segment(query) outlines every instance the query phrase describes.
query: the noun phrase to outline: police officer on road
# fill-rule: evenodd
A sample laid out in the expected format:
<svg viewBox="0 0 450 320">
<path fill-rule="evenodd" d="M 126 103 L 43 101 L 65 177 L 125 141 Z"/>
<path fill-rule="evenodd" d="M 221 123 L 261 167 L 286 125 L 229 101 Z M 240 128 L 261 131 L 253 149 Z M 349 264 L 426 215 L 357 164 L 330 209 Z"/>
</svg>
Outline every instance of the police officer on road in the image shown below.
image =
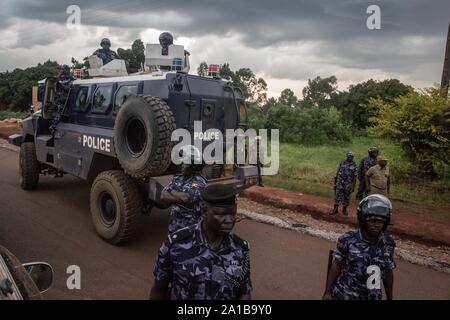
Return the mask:
<svg viewBox="0 0 450 320">
<path fill-rule="evenodd" d="M 374 147 L 370 147 L 368 150 L 368 156 L 363 158 L 360 163 L 358 170 L 358 176 L 359 184 L 358 191 L 356 195 L 356 199 L 360 200 L 364 198 L 367 194 L 365 179 L 365 176 L 368 169 L 376 165 L 377 164 L 378 148 Z"/>
<path fill-rule="evenodd" d="M 358 209 L 358 215 L 359 229 L 350 231 L 341 236 L 338 240 L 336 249 L 333 254 L 334 259 L 328 274 L 326 288 L 323 299 L 349 300 L 380 300 L 382 296 L 381 281 L 384 286 L 387 299 L 391 300 L 393 296 L 393 270 L 396 266 L 394 259 L 395 242 L 385 231 L 390 222 L 392 211 L 391 202 L 384 195 L 374 194 L 363 199 L 360 203 Z"/>
<path fill-rule="evenodd" d="M 120 59 L 120 57 L 117 53 L 112 50 L 110 50 L 111 45 L 111 41 L 107 38 L 103 38 L 100 43 L 101 49 L 97 49 L 93 54 L 102 59 L 104 65 L 115 59 Z"/>
<path fill-rule="evenodd" d="M 340 203 L 343 203 L 343 214 L 348 215 L 347 207 L 349 206 L 350 196 L 354 189 L 356 177 L 357 166 L 353 160 L 355 154 L 351 151 L 346 153 L 347 159 L 340 162 L 334 181 L 334 188 L 335 192 L 334 203 L 334 207 L 330 214 L 333 215 L 338 213 L 338 208 Z"/>
<path fill-rule="evenodd" d="M 200 151 L 191 144 L 182 148 L 182 158 L 181 173 L 175 175 L 171 181 L 162 191 L 160 200 L 163 204 L 172 206 L 169 219 L 169 233 L 172 233 L 180 229 L 196 223 L 201 219 L 201 203 L 200 194 L 206 185 L 206 180 L 200 173 L 204 165 L 203 164 Z"/>
<path fill-rule="evenodd" d="M 228 185 L 215 184 L 207 186 L 201 195 L 204 207 L 203 219 L 198 223 L 172 233 L 160 248 L 154 272 L 155 281 L 150 294 L 150 299 L 217 300 L 240 299 L 250 299 L 252 287 L 250 276 L 249 244 L 231 232 L 235 224 L 237 208 L 236 199 L 237 192 L 236 188 Z"/>
</svg>

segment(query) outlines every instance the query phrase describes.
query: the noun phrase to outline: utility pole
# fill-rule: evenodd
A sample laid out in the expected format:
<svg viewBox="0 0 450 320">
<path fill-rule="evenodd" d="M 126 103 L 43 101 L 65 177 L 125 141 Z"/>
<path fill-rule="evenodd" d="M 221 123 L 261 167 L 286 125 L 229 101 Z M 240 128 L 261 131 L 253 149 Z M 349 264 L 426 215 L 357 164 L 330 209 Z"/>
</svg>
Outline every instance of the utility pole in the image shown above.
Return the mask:
<svg viewBox="0 0 450 320">
<path fill-rule="evenodd" d="M 445 54 L 443 68 L 441 83 L 441 96 L 447 99 L 449 86 L 450 76 L 450 21 L 449 23 L 447 37 Z"/>
</svg>

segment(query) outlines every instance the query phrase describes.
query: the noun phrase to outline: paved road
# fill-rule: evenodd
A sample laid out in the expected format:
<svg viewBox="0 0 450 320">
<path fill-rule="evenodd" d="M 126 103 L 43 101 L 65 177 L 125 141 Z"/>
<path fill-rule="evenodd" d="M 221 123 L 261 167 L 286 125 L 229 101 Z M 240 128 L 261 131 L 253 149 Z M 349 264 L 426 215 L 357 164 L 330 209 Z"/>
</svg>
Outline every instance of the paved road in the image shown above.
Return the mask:
<svg viewBox="0 0 450 320">
<path fill-rule="evenodd" d="M 164 239 L 167 226 L 167 212 L 160 211 L 142 219 L 136 239 L 127 245 L 116 247 L 103 242 L 95 233 L 90 217 L 88 201 L 90 187 L 87 183 L 69 176 L 59 179 L 41 176 L 39 189 L 31 192 L 21 190 L 18 184 L 18 153 L 0 148 L 0 244 L 10 249 L 23 262 L 44 260 L 53 265 L 55 273 L 55 284 L 44 296 L 48 299 L 146 299 L 152 282 L 152 273 L 158 248 Z M 253 298 L 266 299 L 316 299 L 321 297 L 324 285 L 328 251 L 335 245 L 331 242 L 247 220 L 237 223 L 236 232 L 251 243 L 252 278 L 254 286 Z M 450 299 L 450 276 L 398 260 L 395 283 L 395 297 L 405 299 Z M 66 284 L 67 276 L 66 269 L 69 265 L 78 265 L 81 269 L 81 290 L 68 290 Z"/>
</svg>

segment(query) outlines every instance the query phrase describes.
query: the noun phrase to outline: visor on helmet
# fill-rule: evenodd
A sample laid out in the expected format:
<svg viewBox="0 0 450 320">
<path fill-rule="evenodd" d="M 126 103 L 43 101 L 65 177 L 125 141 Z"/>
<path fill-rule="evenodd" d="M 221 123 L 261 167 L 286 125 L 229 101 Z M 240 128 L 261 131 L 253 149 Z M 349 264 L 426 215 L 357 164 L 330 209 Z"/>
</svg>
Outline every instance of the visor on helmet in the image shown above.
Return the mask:
<svg viewBox="0 0 450 320">
<path fill-rule="evenodd" d="M 373 217 L 378 217 L 383 219 L 387 219 L 389 218 L 391 214 L 392 206 L 388 203 L 382 199 L 377 197 L 374 197 L 367 201 L 362 205 L 361 210 L 366 218 Z"/>
</svg>

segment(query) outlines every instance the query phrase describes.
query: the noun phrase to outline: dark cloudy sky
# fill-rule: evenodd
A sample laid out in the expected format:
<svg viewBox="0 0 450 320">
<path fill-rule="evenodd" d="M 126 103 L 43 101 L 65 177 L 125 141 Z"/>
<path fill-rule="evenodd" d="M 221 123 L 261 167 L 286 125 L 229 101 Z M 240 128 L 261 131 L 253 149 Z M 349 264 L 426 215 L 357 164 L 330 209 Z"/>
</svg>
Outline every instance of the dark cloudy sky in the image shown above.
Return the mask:
<svg viewBox="0 0 450 320">
<path fill-rule="evenodd" d="M 299 95 L 309 77 L 336 75 L 341 89 L 352 83 L 363 81 L 369 78 L 382 79 L 395 77 L 416 87 L 426 87 L 440 81 L 447 29 L 450 17 L 450 0 L 412 0 L 368 1 L 362 0 L 272 1 L 256 0 L 131 0 L 91 1 L 0 0 L 0 71 L 30 66 L 50 58 L 62 63 L 69 63 L 72 56 L 81 59 L 95 50 L 101 38 L 108 37 L 112 40 L 112 48 L 129 47 L 133 40 L 139 38 L 145 43 L 154 43 L 162 31 L 173 32 L 176 44 L 183 44 L 191 53 L 192 74 L 201 61 L 220 64 L 228 61 L 232 68 L 249 67 L 268 82 L 270 96 L 277 96 L 282 89 L 289 87 Z M 381 8 L 381 30 L 370 30 L 366 28 L 367 7 L 373 3 Z M 67 15 L 66 10 L 69 5 L 78 5 L 81 10 L 81 30 L 66 28 Z"/>
</svg>

